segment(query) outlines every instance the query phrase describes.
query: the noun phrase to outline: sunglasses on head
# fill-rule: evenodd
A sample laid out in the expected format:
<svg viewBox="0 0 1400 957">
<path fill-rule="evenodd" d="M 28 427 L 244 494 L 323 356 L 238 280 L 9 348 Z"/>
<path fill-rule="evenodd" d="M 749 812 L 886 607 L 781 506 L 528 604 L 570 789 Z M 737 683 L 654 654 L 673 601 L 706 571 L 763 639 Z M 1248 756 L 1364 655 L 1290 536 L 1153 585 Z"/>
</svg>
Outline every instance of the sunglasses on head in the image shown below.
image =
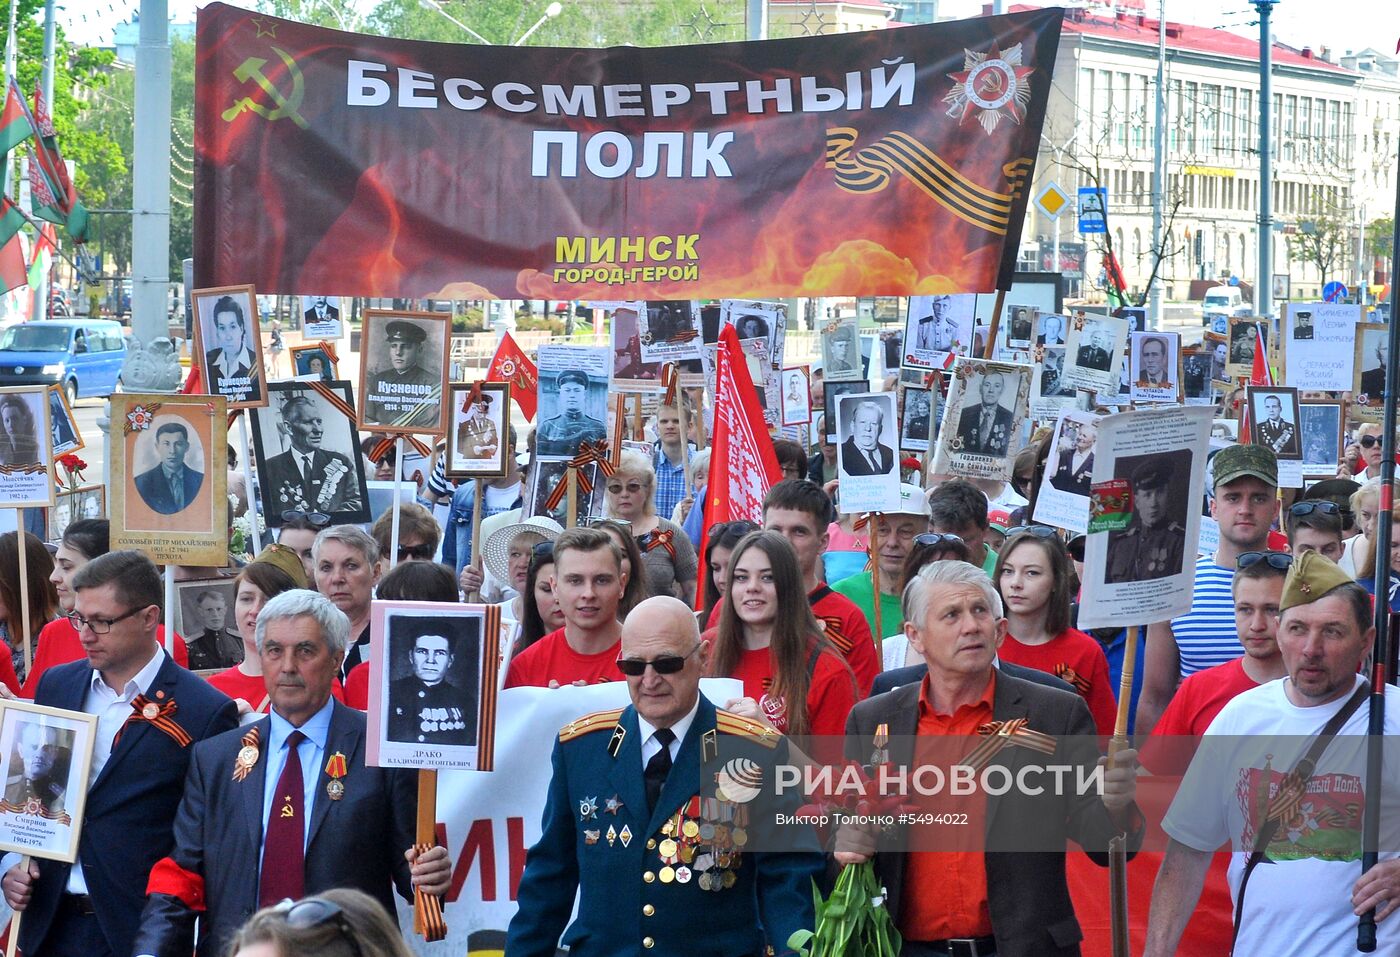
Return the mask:
<svg viewBox="0 0 1400 957">
<path fill-rule="evenodd" d="M 649 665 L 659 675 L 667 675 L 677 673 L 684 667 L 686 660 L 700 648 L 702 642 L 698 642 L 686 655 L 667 654 L 651 659 L 625 658 L 620 657 L 615 661 L 618 668 L 626 677 L 641 677 Z"/>
<path fill-rule="evenodd" d="M 286 510 L 281 513 L 281 517 L 284 522 L 304 521 L 316 528 L 323 528 L 329 525 L 331 520 L 329 515 L 319 512 L 308 512 L 300 510 Z"/>
<path fill-rule="evenodd" d="M 532 556 L 537 559 L 544 557 L 552 557 L 553 553 L 554 545 L 553 541 L 542 541 L 532 545 Z"/>
<path fill-rule="evenodd" d="M 363 953 L 355 937 L 355 931 L 340 906 L 333 902 L 320 897 L 310 897 L 294 903 L 288 899 L 283 901 L 274 908 L 289 926 L 298 929 L 311 929 L 327 924 L 333 924 L 338 933 L 348 942 L 357 957 L 363 957 Z"/>
<path fill-rule="evenodd" d="M 1055 528 L 1044 525 L 1035 524 L 1015 526 L 1007 530 L 1005 538 L 1009 539 L 1017 535 L 1024 534 L 1037 538 L 1045 539 L 1057 537 L 1058 533 Z"/>
<path fill-rule="evenodd" d="M 1369 449 L 1381 443 L 1381 438 L 1374 435 L 1367 435 L 1359 438 L 1356 442 L 1363 448 Z"/>
<path fill-rule="evenodd" d="M 1290 507 L 1289 512 L 1291 516 L 1302 517 L 1317 512 L 1325 514 L 1340 514 L 1340 507 L 1333 502 L 1322 500 L 1298 502 Z"/>
<path fill-rule="evenodd" d="M 1279 570 L 1287 570 L 1293 562 L 1293 555 L 1287 552 L 1269 551 L 1253 551 L 1240 554 L 1237 560 L 1237 569 L 1249 568 L 1261 561 L 1265 561 L 1273 568 Z"/>
<path fill-rule="evenodd" d="M 960 536 L 949 533 L 922 533 L 914 537 L 914 543 L 921 546 L 932 547 L 937 547 L 945 545 L 964 546 L 965 542 Z"/>
</svg>

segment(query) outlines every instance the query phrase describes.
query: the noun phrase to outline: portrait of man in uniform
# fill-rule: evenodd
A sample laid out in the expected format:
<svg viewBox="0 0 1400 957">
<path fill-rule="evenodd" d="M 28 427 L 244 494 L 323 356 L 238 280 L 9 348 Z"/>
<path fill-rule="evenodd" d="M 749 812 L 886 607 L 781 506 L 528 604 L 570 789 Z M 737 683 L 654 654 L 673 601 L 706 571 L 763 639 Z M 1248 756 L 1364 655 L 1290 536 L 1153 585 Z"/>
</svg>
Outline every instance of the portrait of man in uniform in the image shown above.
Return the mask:
<svg viewBox="0 0 1400 957">
<path fill-rule="evenodd" d="M 60 817 L 65 810 L 68 779 L 73 747 L 73 732 L 39 720 L 24 720 L 18 725 L 5 788 L 4 804 L 6 809 L 14 813 L 43 816 L 50 819 Z"/>
<path fill-rule="evenodd" d="M 1309 341 L 1314 339 L 1314 331 L 1313 316 L 1311 310 L 1301 310 L 1292 313 L 1292 339 L 1296 341 Z"/>
<path fill-rule="evenodd" d="M 221 295 L 195 296 L 200 316 L 199 328 L 203 352 L 207 391 L 211 394 L 224 396 L 231 403 L 262 402 L 261 372 L 261 341 L 258 330 L 256 309 L 250 287 L 244 292 L 227 292 Z"/>
<path fill-rule="evenodd" d="M 1296 394 L 1284 391 L 1256 391 L 1251 389 L 1250 394 L 1253 429 L 1253 442 L 1271 449 L 1279 459 L 1299 459 L 1302 453 L 1297 426 Z"/>
<path fill-rule="evenodd" d="M 1076 356 L 1076 362 L 1078 366 L 1104 372 L 1110 371 L 1113 356 L 1112 347 L 1112 336 L 1109 330 L 1098 323 L 1086 323 L 1084 334 Z"/>
<path fill-rule="evenodd" d="M 856 378 L 860 376 L 860 350 L 857 342 L 855 325 L 841 324 L 832 332 L 823 335 L 822 342 L 824 357 L 824 373 L 826 380 Z"/>
<path fill-rule="evenodd" d="M 938 295 L 925 298 L 917 297 L 910 302 L 920 302 L 922 315 L 910 320 L 911 348 L 921 351 L 949 352 L 953 350 L 958 332 L 958 324 L 954 314 L 952 297 L 948 295 Z"/>
<path fill-rule="evenodd" d="M 1184 488 L 1190 474 L 1191 454 L 1188 449 L 1164 455 L 1136 456 L 1120 459 L 1116 464 L 1115 475 L 1128 478 L 1131 491 L 1132 516 L 1127 528 L 1110 531 L 1105 571 L 1105 582 L 1111 584 L 1159 579 L 1178 575 L 1183 571 L 1186 528 L 1184 510 L 1186 506 L 1184 493 L 1178 493 L 1177 484 Z"/>
<path fill-rule="evenodd" d="M 1080 422 L 1074 431 L 1066 448 L 1063 442 L 1057 453 L 1053 470 L 1049 480 L 1053 487 L 1065 493 L 1088 497 L 1090 492 L 1094 460 L 1094 451 L 1097 438 L 1097 429 L 1092 425 Z M 1072 423 L 1066 422 L 1066 430 Z"/>
<path fill-rule="evenodd" d="M 324 513 L 336 523 L 363 520 L 367 517 L 364 467 L 357 452 L 355 428 L 348 418 L 320 394 L 293 383 L 272 384 L 269 409 L 254 411 L 255 450 L 270 526 L 281 527 L 283 512 Z M 349 385 L 331 386 L 348 405 L 351 401 Z"/>
<path fill-rule="evenodd" d="M 232 622 L 232 592 L 231 581 L 185 583 L 181 585 L 182 616 L 181 631 L 187 646 L 190 671 L 221 670 L 243 661 L 244 653 L 241 636 L 229 627 Z"/>
<path fill-rule="evenodd" d="M 441 432 L 445 408 L 443 401 L 444 359 L 446 348 L 446 321 L 438 318 L 388 318 L 381 327 L 379 322 L 385 318 L 368 313 L 364 335 L 361 428 L 368 431 L 375 428 L 423 433 Z M 430 327 L 437 334 L 429 341 Z"/>
<path fill-rule="evenodd" d="M 1056 398 L 1073 397 L 1076 391 L 1064 381 L 1063 374 L 1064 347 L 1051 347 L 1044 348 L 1044 353 L 1040 366 L 1040 397 L 1045 398 Z"/>
<path fill-rule="evenodd" d="M 921 443 L 920 449 L 926 446 L 930 436 L 931 421 L 930 398 L 930 391 L 926 389 L 906 388 L 903 418 L 903 432 L 902 441 Z"/>
<path fill-rule="evenodd" d="M 508 417 L 510 406 L 507 385 L 500 383 L 477 383 L 470 385 L 455 383 L 450 387 L 449 398 L 452 414 L 447 452 L 446 471 L 449 476 L 486 476 L 503 474 L 506 468 L 503 438 L 508 433 Z"/>
<path fill-rule="evenodd" d="M 305 309 L 303 316 L 303 321 L 306 326 L 321 323 L 339 321 L 340 315 L 338 307 L 330 304 L 326 296 L 311 297 L 311 303 L 309 308 Z"/>
<path fill-rule="evenodd" d="M 1359 370 L 1358 381 L 1358 390 L 1360 394 L 1367 396 L 1369 405 L 1381 406 L 1385 385 L 1387 356 L 1385 326 L 1375 324 L 1366 324 L 1358 328 L 1357 360 L 1356 365 Z"/>
<path fill-rule="evenodd" d="M 1305 474 L 1328 476 L 1335 474 L 1337 464 L 1340 460 L 1342 419 L 1342 407 L 1340 402 L 1314 402 L 1300 404 L 1299 419 L 1302 435 L 1302 452 Z"/>
<path fill-rule="evenodd" d="M 409 654 L 411 673 L 391 682 L 388 700 L 388 739 L 394 741 L 412 743 L 465 746 L 475 743 L 477 719 L 476 689 L 459 685 L 449 678 L 455 662 L 459 626 L 467 623 L 463 620 L 446 619 L 429 623 L 417 617 L 390 620 L 391 645 L 408 640 L 408 634 L 416 631 Z"/>
<path fill-rule="evenodd" d="M 1033 331 L 1034 323 L 1038 312 L 1034 307 L 1024 306 L 1008 306 L 1008 316 L 1007 345 L 1011 347 L 1025 347 L 1029 346 Z"/>
<path fill-rule="evenodd" d="M 958 419 L 957 436 L 961 441 L 961 452 L 999 457 L 1007 456 L 1012 438 L 1013 412 L 1003 402 L 1009 386 L 1014 387 L 1014 383 L 1003 372 L 989 371 L 979 377 L 978 389 L 979 403 L 962 408 Z"/>
<path fill-rule="evenodd" d="M 582 441 L 594 442 L 607 436 L 607 428 L 602 420 L 588 414 L 590 378 L 586 372 L 575 370 L 566 370 L 559 373 L 554 384 L 554 400 L 555 414 L 541 421 L 536 434 L 536 447 L 539 455 L 570 458 L 577 454 Z M 545 376 L 541 374 L 542 387 Z"/>
<path fill-rule="evenodd" d="M 159 462 L 155 467 L 137 475 L 134 481 L 135 489 L 147 506 L 160 514 L 171 515 L 182 511 L 190 505 L 198 495 L 204 479 L 204 474 L 187 463 L 187 456 L 191 450 L 190 431 L 186 425 L 176 422 L 166 422 L 155 428 L 154 449 Z"/>
</svg>

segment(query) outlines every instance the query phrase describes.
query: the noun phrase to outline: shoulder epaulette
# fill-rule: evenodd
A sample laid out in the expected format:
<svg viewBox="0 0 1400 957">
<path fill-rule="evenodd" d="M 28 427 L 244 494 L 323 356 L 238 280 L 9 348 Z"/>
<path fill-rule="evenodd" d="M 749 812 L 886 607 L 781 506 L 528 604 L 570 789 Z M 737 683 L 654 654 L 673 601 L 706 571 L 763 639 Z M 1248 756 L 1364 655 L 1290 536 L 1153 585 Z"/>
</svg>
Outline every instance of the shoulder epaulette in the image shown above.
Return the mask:
<svg viewBox="0 0 1400 957">
<path fill-rule="evenodd" d="M 780 733 L 770 726 L 754 720 L 724 711 L 716 711 L 716 727 L 722 733 L 743 736 L 769 748 L 776 748 L 781 737 Z"/>
<path fill-rule="evenodd" d="M 606 729 L 610 730 L 617 725 L 623 709 L 611 710 L 591 713 L 574 720 L 560 729 L 558 737 L 561 742 L 566 742 L 590 732 Z"/>
</svg>

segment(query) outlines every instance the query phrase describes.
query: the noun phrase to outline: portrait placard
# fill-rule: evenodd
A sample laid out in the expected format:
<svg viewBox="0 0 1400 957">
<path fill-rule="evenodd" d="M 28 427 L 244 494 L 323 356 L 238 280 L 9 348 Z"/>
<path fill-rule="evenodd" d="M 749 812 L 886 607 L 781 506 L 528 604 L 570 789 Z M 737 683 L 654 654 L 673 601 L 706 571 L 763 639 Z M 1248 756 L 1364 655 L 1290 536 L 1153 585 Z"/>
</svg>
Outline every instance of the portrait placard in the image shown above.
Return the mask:
<svg viewBox="0 0 1400 957">
<path fill-rule="evenodd" d="M 300 296 L 300 305 L 302 316 L 302 333 L 304 340 L 325 339 L 331 341 L 339 340 L 343 335 L 343 328 L 340 311 L 341 302 L 340 297 L 320 296 Z"/>
<path fill-rule="evenodd" d="M 97 724 L 97 716 L 38 705 L 10 698 L 0 708 L 0 755 L 4 756 L 5 795 L 0 804 L 0 851 L 71 863 L 77 858 Z"/>
<path fill-rule="evenodd" d="M 1299 424 L 1299 401 L 1297 388 L 1278 386 L 1250 386 L 1245 390 L 1250 412 L 1250 442 L 1270 448 L 1279 461 L 1302 461 L 1302 445 Z"/>
<path fill-rule="evenodd" d="M 1210 373 L 1212 359 L 1209 351 L 1199 347 L 1183 349 L 1181 362 L 1182 374 L 1182 387 L 1185 405 L 1214 405 L 1214 390 Z"/>
<path fill-rule="evenodd" d="M 700 336 L 700 318 L 697 302 L 690 300 L 653 300 L 642 303 L 640 339 L 642 360 L 651 363 L 677 362 L 699 358 Z"/>
<path fill-rule="evenodd" d="M 1202 349 L 1208 352 L 1211 361 L 1209 374 L 1212 381 L 1218 383 L 1227 382 L 1226 368 L 1228 363 L 1229 353 L 1229 346 L 1226 334 L 1212 332 L 1204 332 L 1202 338 Z"/>
<path fill-rule="evenodd" d="M 154 562 L 222 568 L 228 562 L 227 442 L 227 404 L 221 396 L 118 393 L 111 395 L 112 448 L 111 477 L 111 548 L 142 549 Z"/>
<path fill-rule="evenodd" d="M 266 404 L 263 349 L 256 296 L 252 284 L 194 290 L 195 341 L 193 351 L 207 393 L 225 398 L 230 409 L 254 408 Z"/>
<path fill-rule="evenodd" d="M 899 374 L 902 363 L 904 330 L 882 330 L 878 336 L 883 373 L 887 376 Z"/>
<path fill-rule="evenodd" d="M 780 387 L 780 371 L 775 368 L 769 357 L 770 340 L 761 338 L 739 339 L 739 347 L 744 356 L 747 369 L 766 423 L 771 433 L 780 427 L 782 412 L 779 393 Z M 702 352 L 707 386 L 713 394 L 715 386 L 717 354 L 718 346 L 705 345 Z M 856 387 L 857 392 L 868 388 L 863 380 L 836 384 Z"/>
<path fill-rule="evenodd" d="M 1036 345 L 1031 348 L 1034 365 L 1034 374 L 1031 396 L 1031 414 L 1037 420 L 1052 419 L 1058 416 L 1061 411 L 1074 405 L 1077 390 L 1065 380 L 1063 372 L 1066 361 L 1066 347 L 1062 345 Z"/>
<path fill-rule="evenodd" d="M 1003 340 L 1007 348 L 1018 349 L 1025 349 L 1029 348 L 1040 311 L 1038 307 L 1031 305 L 1014 305 L 1008 304 L 1003 322 Z"/>
<path fill-rule="evenodd" d="M 370 688 L 368 724 L 367 762 L 370 766 L 490 771 L 494 765 L 496 702 L 500 664 L 500 612 L 497 606 L 420 602 L 374 601 L 371 606 Z"/>
<path fill-rule="evenodd" d="M 1183 614 L 1192 608 L 1195 566 L 1213 410 L 1205 407 L 1158 407 L 1106 416 L 1100 420 L 1093 468 L 1079 627 L 1094 628 L 1152 624 Z"/>
<path fill-rule="evenodd" d="M 907 386 L 901 390 L 902 404 L 900 419 L 900 450 L 923 453 L 928 451 L 933 423 L 937 422 L 938 418 L 933 409 L 933 397 L 937 394 L 933 389 Z"/>
<path fill-rule="evenodd" d="M 1299 407 L 1299 422 L 1302 439 L 1302 458 L 1303 476 L 1310 478 L 1327 478 L 1336 475 L 1345 447 L 1345 419 L 1340 401 L 1302 401 Z"/>
<path fill-rule="evenodd" d="M 59 457 L 85 448 L 85 443 L 73 409 L 62 386 L 56 384 L 48 387 L 49 421 L 51 437 L 51 456 L 56 461 Z"/>
<path fill-rule="evenodd" d="M 506 475 L 509 428 L 509 383 L 452 383 L 449 389 L 449 401 L 451 409 L 445 467 L 447 476 L 480 478 Z"/>
<path fill-rule="evenodd" d="M 1130 363 L 1131 399 L 1133 403 L 1175 403 L 1180 401 L 1180 335 L 1176 333 L 1152 332 L 1132 332 L 1130 336 Z"/>
<path fill-rule="evenodd" d="M 1039 491 L 1035 499 L 1034 520 L 1081 534 L 1087 532 L 1090 506 L 1090 492 L 1100 416 L 1076 410 L 1066 410 L 1057 420 Z"/>
<path fill-rule="evenodd" d="M 933 470 L 937 473 L 1006 480 L 1010 478 L 1015 454 L 1021 446 L 1028 409 L 1033 373 L 1031 366 L 960 357 L 953 366 L 948 395 L 938 436 Z"/>
<path fill-rule="evenodd" d="M 251 415 L 255 460 L 261 485 L 267 526 L 280 529 L 286 512 L 319 513 L 328 517 L 330 524 L 353 524 L 371 521 L 364 463 L 353 413 L 354 398 L 349 381 L 315 382 L 276 382 L 269 385 L 269 407 L 253 411 Z"/>
<path fill-rule="evenodd" d="M 1110 393 L 1118 389 L 1121 374 L 1120 370 L 1129 332 L 1129 323 L 1123 319 L 1106 316 L 1086 316 L 1082 314 L 1074 317 L 1069 323 L 1066 346 L 1067 362 L 1063 378 L 1075 388 Z"/>
<path fill-rule="evenodd" d="M 858 323 L 854 317 L 822 324 L 820 336 L 824 381 L 864 381 L 867 377 L 862 374 L 862 361 Z"/>
<path fill-rule="evenodd" d="M 721 300 L 721 325 L 733 325 L 740 340 L 760 338 L 767 340 L 767 355 L 774 368 L 781 367 L 785 343 L 787 305 L 782 302 L 732 299 Z"/>
<path fill-rule="evenodd" d="M 611 384 L 614 389 L 621 391 L 653 391 L 660 388 L 662 360 L 649 358 L 643 345 L 644 325 L 647 314 L 647 303 L 643 301 L 592 303 L 595 308 L 602 308 L 605 320 L 609 325 L 612 354 Z"/>
<path fill-rule="evenodd" d="M 782 371 L 781 379 L 782 413 L 782 425 L 787 426 L 803 425 L 811 422 L 811 406 L 810 371 L 808 366 L 786 366 Z"/>
<path fill-rule="evenodd" d="M 106 516 L 106 487 L 99 485 L 82 486 L 75 490 L 57 492 L 55 503 L 48 511 L 47 537 L 49 541 L 57 541 L 61 539 L 68 526 L 74 522 L 86 519 L 98 519 Z"/>
<path fill-rule="evenodd" d="M 323 341 L 289 347 L 295 377 L 313 376 L 327 382 L 339 378 L 337 360 L 328 354 L 326 345 Z"/>
<path fill-rule="evenodd" d="M 443 396 L 449 362 L 450 317 L 435 313 L 378 311 L 369 309 L 364 316 L 361 352 L 359 424 L 360 430 L 396 434 L 443 435 L 448 411 Z"/>
<path fill-rule="evenodd" d="M 838 431 L 841 440 L 837 450 L 838 478 L 840 482 L 840 510 L 844 513 L 875 511 L 896 511 L 900 508 L 898 432 L 894 392 L 865 392 L 840 397 L 837 407 Z"/>
<path fill-rule="evenodd" d="M 1054 313 L 1041 313 L 1036 320 L 1033 332 L 1033 343 L 1037 345 L 1052 346 L 1067 346 L 1067 317 Z"/>
<path fill-rule="evenodd" d="M 55 458 L 51 450 L 53 433 L 50 422 L 50 402 L 47 386 L 38 385 L 0 388 L 0 507 L 47 506 L 53 504 L 55 491 L 50 471 Z"/>
<path fill-rule="evenodd" d="M 1269 347 L 1270 333 L 1268 322 L 1257 317 L 1230 317 L 1228 321 L 1227 337 L 1228 341 L 1228 359 L 1225 369 L 1227 379 L 1249 378 L 1252 374 L 1257 338 L 1261 333 L 1267 351 Z"/>
<path fill-rule="evenodd" d="M 1388 325 L 1383 323 L 1359 323 L 1356 330 L 1353 377 L 1351 415 L 1361 421 L 1381 421 L 1383 413 L 1388 341 Z"/>
<path fill-rule="evenodd" d="M 1353 369 L 1357 328 L 1362 319 L 1362 307 L 1358 304 L 1314 302 L 1286 304 L 1284 316 L 1285 330 L 1282 340 L 1284 355 L 1283 384 L 1307 390 L 1341 392 L 1350 390 L 1354 383 Z"/>
<path fill-rule="evenodd" d="M 234 578 L 220 577 L 207 579 L 182 581 L 176 584 L 176 602 L 173 627 L 185 640 L 189 657 L 190 671 L 213 673 L 224 670 L 242 661 L 245 653 L 242 638 L 236 622 L 236 583 Z"/>
<path fill-rule="evenodd" d="M 825 441 L 833 444 L 837 443 L 837 402 L 841 397 L 863 393 L 869 390 L 869 383 L 857 381 L 847 382 L 823 383 L 823 413 Z"/>
<path fill-rule="evenodd" d="M 567 527 L 568 498 L 566 489 L 560 492 L 556 502 L 551 505 L 549 501 L 560 484 L 567 479 L 567 460 L 537 460 L 529 471 L 529 483 L 525 504 L 529 516 L 546 516 Z M 578 487 L 576 520 L 602 515 L 605 499 L 605 481 L 598 463 L 591 463 L 580 472 L 580 478 L 586 478 L 591 490 L 586 492 L 582 483 Z"/>
<path fill-rule="evenodd" d="M 583 441 L 594 442 L 608 437 L 607 400 L 612 362 L 608 348 L 547 344 L 539 347 L 537 355 L 539 399 L 536 436 L 536 461 L 567 460 L 576 455 Z"/>
</svg>

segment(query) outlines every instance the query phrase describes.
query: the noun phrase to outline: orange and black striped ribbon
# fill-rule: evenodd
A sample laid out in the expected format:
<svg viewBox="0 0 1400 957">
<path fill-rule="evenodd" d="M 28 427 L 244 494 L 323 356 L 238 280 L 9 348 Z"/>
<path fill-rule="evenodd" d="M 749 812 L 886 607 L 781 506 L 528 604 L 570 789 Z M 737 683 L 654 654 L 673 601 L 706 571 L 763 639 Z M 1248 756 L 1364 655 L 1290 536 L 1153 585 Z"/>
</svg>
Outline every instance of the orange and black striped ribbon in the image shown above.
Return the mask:
<svg viewBox="0 0 1400 957">
<path fill-rule="evenodd" d="M 153 702 L 143 694 L 137 694 L 131 703 L 132 711 L 114 739 L 114 750 L 126 728 L 134 723 L 147 722 L 169 736 L 182 747 L 188 747 L 192 742 L 192 738 L 172 717 L 178 710 L 175 700 L 170 700 L 158 706 L 158 711 L 154 717 L 148 718 L 144 715 L 145 708 Z"/>
<path fill-rule="evenodd" d="M 19 474 L 48 473 L 48 466 L 42 463 L 35 463 L 24 465 L 0 465 L 0 474 L 10 475 Z"/>
<path fill-rule="evenodd" d="M 1055 675 L 1070 684 L 1082 695 L 1087 696 L 1090 690 L 1090 680 L 1085 676 L 1081 675 L 1068 665 L 1062 662 L 1056 665 L 1054 671 Z"/>
<path fill-rule="evenodd" d="M 675 363 L 667 362 L 662 366 L 660 380 L 665 392 L 662 404 L 668 407 L 676 407 L 678 398 L 679 378 L 679 372 Z"/>
<path fill-rule="evenodd" d="M 338 355 L 335 346 L 330 342 L 326 340 L 318 340 L 316 344 L 331 361 L 333 363 L 338 365 Z"/>
<path fill-rule="evenodd" d="M 395 445 L 395 438 L 384 438 L 368 454 L 372 462 L 379 463 Z M 417 453 L 426 458 L 431 456 L 432 449 L 415 436 L 408 435 L 404 437 Z"/>
<path fill-rule="evenodd" d="M 657 548 L 664 548 L 672 559 L 676 559 L 676 550 L 673 540 L 675 531 L 668 529 L 657 529 L 642 536 L 637 540 L 642 552 L 648 552 Z"/>
<path fill-rule="evenodd" d="M 855 146 L 858 133 L 854 128 L 832 128 L 827 130 L 826 167 L 835 169 L 837 187 L 852 193 L 875 193 L 888 186 L 895 174 L 902 175 L 936 202 L 967 223 L 997 235 L 1005 235 L 1009 227 L 1013 206 L 1023 193 L 1033 165 L 1033 159 L 1024 157 L 1004 165 L 1001 169 L 1007 180 L 1007 192 L 1001 192 L 981 186 L 964 176 L 958 169 L 907 133 L 894 131 L 857 150 Z"/>
<path fill-rule="evenodd" d="M 577 483 L 580 494 L 589 495 L 594 487 L 585 470 L 588 464 L 596 462 L 604 476 L 608 477 L 614 474 L 615 468 L 608 454 L 608 443 L 604 438 L 595 442 L 583 441 L 577 455 L 567 463 L 567 469 L 577 472 Z M 567 493 L 567 481 L 560 481 L 544 504 L 545 511 L 556 509 Z"/>
<path fill-rule="evenodd" d="M 341 396 L 325 383 L 321 381 L 307 381 L 306 384 L 353 424 L 357 424 L 357 417 L 354 409 Z"/>
<path fill-rule="evenodd" d="M 435 895 L 426 893 L 419 887 L 414 888 L 414 928 L 428 943 L 445 939 L 447 931 L 441 899 Z M 432 848 L 431 844 L 416 844 L 415 848 L 420 855 Z"/>
<path fill-rule="evenodd" d="M 1003 748 L 1011 744 L 1028 748 L 1044 754 L 1053 754 L 1058 746 L 1054 736 L 1029 729 L 1027 719 L 1017 718 L 1006 721 L 993 721 L 979 727 L 976 732 L 983 737 L 983 741 L 960 763 L 979 771 Z"/>
<path fill-rule="evenodd" d="M 259 745 L 259 728 L 255 725 L 240 738 L 240 754 L 243 749 L 251 747 L 256 750 Z M 232 779 L 239 782 L 244 781 L 256 763 L 256 758 L 253 765 L 246 765 L 236 762 L 232 775 Z"/>
</svg>

